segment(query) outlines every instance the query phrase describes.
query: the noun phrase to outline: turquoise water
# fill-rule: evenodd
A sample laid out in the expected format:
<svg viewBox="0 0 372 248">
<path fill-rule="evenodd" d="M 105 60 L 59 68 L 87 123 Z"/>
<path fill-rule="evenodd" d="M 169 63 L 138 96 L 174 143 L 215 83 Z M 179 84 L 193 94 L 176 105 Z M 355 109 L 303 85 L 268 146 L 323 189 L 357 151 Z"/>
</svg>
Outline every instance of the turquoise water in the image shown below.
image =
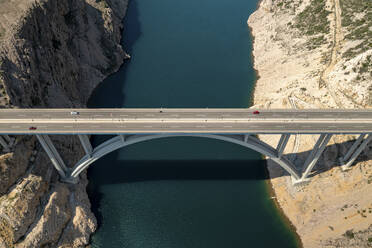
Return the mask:
<svg viewBox="0 0 372 248">
<path fill-rule="evenodd" d="M 260 154 L 236 145 L 213 140 L 183 137 L 162 139 L 137 144 L 112 153 L 93 164 L 89 170 L 89 192 L 95 214 L 98 218 L 99 228 L 92 238 L 92 247 L 161 248 L 291 247 L 297 247 L 294 233 L 284 224 L 267 192 L 265 167 Z M 89 107 L 249 107 L 255 77 L 251 57 L 251 39 L 246 20 L 256 7 L 257 1 L 237 0 L 193 0 L 185 1 L 163 0 L 130 0 L 127 16 L 124 21 L 124 35 L 123 44 L 132 57 L 118 72 L 107 79 L 96 89 L 90 100 Z M 98 144 L 109 137 L 94 137 L 93 143 Z"/>
</svg>

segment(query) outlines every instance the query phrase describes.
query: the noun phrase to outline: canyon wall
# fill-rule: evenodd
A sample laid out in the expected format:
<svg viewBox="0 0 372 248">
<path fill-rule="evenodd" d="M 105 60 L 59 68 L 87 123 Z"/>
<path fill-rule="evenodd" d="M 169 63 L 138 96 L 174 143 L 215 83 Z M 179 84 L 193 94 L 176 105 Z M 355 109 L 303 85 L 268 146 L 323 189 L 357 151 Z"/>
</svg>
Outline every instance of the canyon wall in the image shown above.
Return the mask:
<svg viewBox="0 0 372 248">
<path fill-rule="evenodd" d="M 61 107 L 84 107 L 94 88 L 107 76 L 117 70 L 127 56 L 120 45 L 122 22 L 127 6 L 127 0 L 17 0 L 0 4 L 0 107 L 10 108 Z M 90 204 L 86 191 L 87 180 L 84 173 L 76 186 L 60 183 L 55 169 L 34 136 L 15 136 L 16 141 L 10 152 L 0 152 L 0 247 L 85 247 L 89 242 L 90 234 L 96 230 L 96 220 L 90 209 Z M 57 149 L 67 164 L 71 167 L 84 153 L 79 141 L 76 137 L 51 136 Z"/>
<path fill-rule="evenodd" d="M 254 106 L 262 108 L 295 108 L 299 109 L 322 108 L 372 108 L 372 50 L 370 44 L 372 36 L 372 3 L 367 0 L 262 0 L 257 10 L 247 19 L 254 38 L 254 66 L 259 75 L 254 94 Z M 294 226 L 302 240 L 304 247 L 370 247 L 372 215 L 372 144 L 369 144 L 349 171 L 344 172 L 340 170 L 339 159 L 350 147 L 355 136 L 333 136 L 321 158 L 314 169 L 309 182 L 299 186 L 292 186 L 291 178 L 272 161 L 267 161 L 272 185 L 278 204 Z M 285 151 L 286 155 L 300 170 L 318 137 L 314 135 L 292 135 Z M 261 135 L 259 138 L 275 147 L 279 139 L 278 136 Z"/>
</svg>

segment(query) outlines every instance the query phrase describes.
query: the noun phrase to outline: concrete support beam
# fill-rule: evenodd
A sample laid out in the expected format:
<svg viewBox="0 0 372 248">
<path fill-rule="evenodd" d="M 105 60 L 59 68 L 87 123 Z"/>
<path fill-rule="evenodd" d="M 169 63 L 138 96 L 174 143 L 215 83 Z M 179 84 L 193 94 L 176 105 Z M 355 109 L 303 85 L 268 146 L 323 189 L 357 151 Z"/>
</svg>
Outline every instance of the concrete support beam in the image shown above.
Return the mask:
<svg viewBox="0 0 372 248">
<path fill-rule="evenodd" d="M 332 134 L 322 134 L 317 141 L 311 153 L 308 157 L 304 165 L 305 170 L 302 175 L 301 180 L 302 181 L 304 181 L 315 165 L 319 159 L 325 148 L 332 136 Z"/>
<path fill-rule="evenodd" d="M 93 151 L 93 148 L 87 135 L 83 135 L 79 134 L 78 136 L 83 147 L 86 153 L 90 158 Z"/>
<path fill-rule="evenodd" d="M 4 151 L 9 151 L 10 149 L 8 142 L 6 141 L 2 135 L 0 135 L 0 143 L 3 148 Z"/>
<path fill-rule="evenodd" d="M 9 144 L 12 140 L 9 136 L 10 135 L 2 135 Z"/>
<path fill-rule="evenodd" d="M 348 170 L 353 163 L 360 154 L 365 148 L 372 139 L 372 134 L 368 134 L 367 138 L 365 138 L 363 142 L 361 144 L 360 143 L 362 141 L 358 141 L 360 137 L 361 138 L 362 134 L 358 139 L 353 145 L 353 147 L 355 143 L 360 142 L 355 146 L 354 151 L 355 150 L 350 156 L 349 160 L 341 167 L 343 171 L 344 170 Z M 360 146 L 356 149 L 356 151 L 355 149 L 357 145 L 358 145 L 360 144 Z M 346 161 L 345 159 L 344 162 Z M 364 138 L 364 136 L 362 137 Z M 346 155 L 345 156 L 346 158 Z"/>
<path fill-rule="evenodd" d="M 122 143 L 124 143 L 126 139 L 126 136 L 124 135 L 119 135 L 119 136 L 121 139 Z"/>
<path fill-rule="evenodd" d="M 51 160 L 54 166 L 55 167 L 62 178 L 63 179 L 65 179 L 67 175 L 66 174 L 66 173 L 68 170 L 59 154 L 55 148 L 53 144 L 48 135 L 43 135 L 37 134 L 36 136 L 47 154 Z"/>
<path fill-rule="evenodd" d="M 364 138 L 365 138 L 366 134 L 361 134 L 353 144 L 351 147 L 342 159 L 343 161 L 347 161 L 350 157 L 355 151 L 359 145 L 360 145 Z"/>
<path fill-rule="evenodd" d="M 243 138 L 244 142 L 248 142 L 249 137 L 250 135 L 249 134 L 245 134 Z"/>
<path fill-rule="evenodd" d="M 285 134 L 281 135 L 281 137 L 279 141 L 276 149 L 278 153 L 278 155 L 279 159 L 282 155 L 287 144 L 290 137 L 290 134 Z"/>
</svg>

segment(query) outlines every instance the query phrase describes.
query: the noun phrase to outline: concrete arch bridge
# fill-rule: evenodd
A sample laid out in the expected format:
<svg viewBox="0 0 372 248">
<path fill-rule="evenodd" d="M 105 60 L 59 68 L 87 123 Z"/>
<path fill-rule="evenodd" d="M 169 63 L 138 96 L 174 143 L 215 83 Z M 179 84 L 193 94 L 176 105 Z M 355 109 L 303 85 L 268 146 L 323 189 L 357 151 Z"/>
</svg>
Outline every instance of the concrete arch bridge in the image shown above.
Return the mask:
<svg viewBox="0 0 372 248">
<path fill-rule="evenodd" d="M 372 110 L 263 110 L 241 109 L 12 109 L 10 110 L 0 110 L 0 143 L 4 149 L 9 149 L 11 140 L 8 135 L 16 135 L 21 134 L 36 135 L 58 172 L 62 181 L 73 183 L 78 181 L 80 173 L 86 169 L 94 162 L 112 151 L 134 144 L 160 138 L 186 136 L 198 137 L 214 139 L 232 143 L 254 150 L 270 158 L 290 174 L 294 183 L 300 183 L 306 181 L 333 134 L 358 134 L 359 136 L 344 156 L 340 160 L 343 165 L 342 169 L 348 169 L 363 150 L 372 139 Z M 286 158 L 282 155 L 290 136 L 297 134 L 321 134 L 301 170 L 297 168 Z M 78 135 L 86 154 L 83 158 L 72 167 L 67 167 L 50 138 L 48 134 L 71 135 Z M 88 134 L 116 134 L 116 136 L 93 148 L 88 138 Z M 256 134 L 280 134 L 281 138 L 275 148 L 255 137 Z"/>
</svg>

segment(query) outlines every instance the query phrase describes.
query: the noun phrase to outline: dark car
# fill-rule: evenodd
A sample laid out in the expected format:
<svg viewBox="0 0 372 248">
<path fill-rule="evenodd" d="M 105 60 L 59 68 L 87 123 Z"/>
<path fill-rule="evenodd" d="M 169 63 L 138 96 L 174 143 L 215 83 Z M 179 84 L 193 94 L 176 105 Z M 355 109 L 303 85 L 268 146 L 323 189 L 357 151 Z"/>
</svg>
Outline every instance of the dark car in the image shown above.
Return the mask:
<svg viewBox="0 0 372 248">
<path fill-rule="evenodd" d="M 256 110 L 256 111 L 253 112 L 253 114 L 260 114 L 260 112 Z"/>
<path fill-rule="evenodd" d="M 38 128 L 36 127 L 33 126 L 29 127 L 29 130 L 36 130 Z"/>
</svg>

